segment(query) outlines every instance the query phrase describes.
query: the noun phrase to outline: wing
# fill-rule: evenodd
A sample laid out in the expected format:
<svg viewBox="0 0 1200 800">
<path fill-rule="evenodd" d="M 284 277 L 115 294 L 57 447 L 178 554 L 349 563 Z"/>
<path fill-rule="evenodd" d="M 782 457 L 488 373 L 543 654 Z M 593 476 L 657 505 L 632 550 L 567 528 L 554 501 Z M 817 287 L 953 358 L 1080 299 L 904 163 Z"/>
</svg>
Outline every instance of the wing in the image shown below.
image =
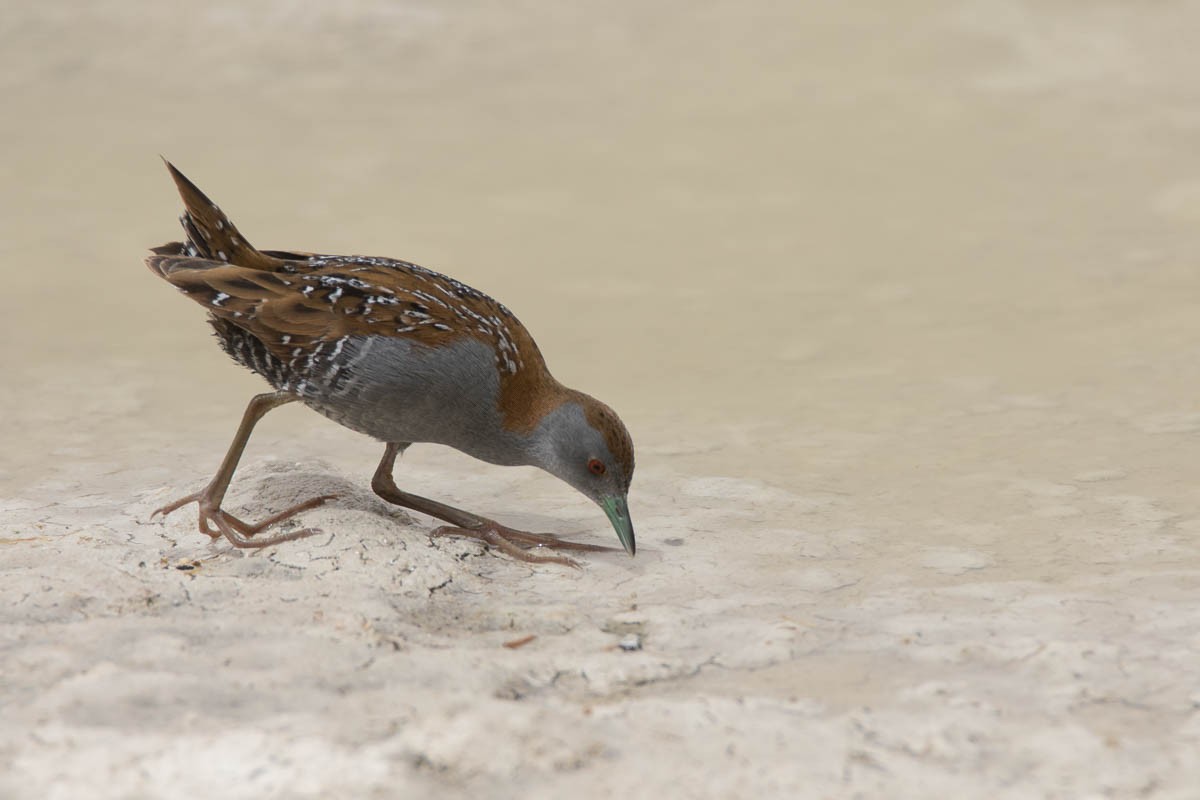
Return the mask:
<svg viewBox="0 0 1200 800">
<path fill-rule="evenodd" d="M 315 348 L 320 344 L 354 336 L 402 337 L 419 344 L 435 346 L 467 336 L 486 341 L 496 349 L 500 371 L 514 373 L 523 366 L 514 340 L 529 336 L 508 309 L 487 295 L 440 274 L 405 262 L 371 258 L 314 256 L 305 261 L 292 261 L 278 271 L 267 271 L 186 255 L 174 244 L 156 248 L 146 265 L 212 314 L 252 334 L 276 357 L 284 361 L 295 358 L 297 348 Z"/>
</svg>

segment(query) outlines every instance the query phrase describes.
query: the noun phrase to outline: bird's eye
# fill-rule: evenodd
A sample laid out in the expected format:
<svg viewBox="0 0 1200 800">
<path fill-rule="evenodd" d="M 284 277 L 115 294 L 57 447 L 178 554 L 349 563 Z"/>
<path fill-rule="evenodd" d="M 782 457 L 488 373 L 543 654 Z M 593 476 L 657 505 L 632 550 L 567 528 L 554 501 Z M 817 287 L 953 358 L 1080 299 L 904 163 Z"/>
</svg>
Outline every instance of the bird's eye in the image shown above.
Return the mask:
<svg viewBox="0 0 1200 800">
<path fill-rule="evenodd" d="M 587 467 L 591 473 L 598 476 L 603 475 L 606 471 L 606 465 L 598 459 L 593 458 L 589 460 Z"/>
</svg>

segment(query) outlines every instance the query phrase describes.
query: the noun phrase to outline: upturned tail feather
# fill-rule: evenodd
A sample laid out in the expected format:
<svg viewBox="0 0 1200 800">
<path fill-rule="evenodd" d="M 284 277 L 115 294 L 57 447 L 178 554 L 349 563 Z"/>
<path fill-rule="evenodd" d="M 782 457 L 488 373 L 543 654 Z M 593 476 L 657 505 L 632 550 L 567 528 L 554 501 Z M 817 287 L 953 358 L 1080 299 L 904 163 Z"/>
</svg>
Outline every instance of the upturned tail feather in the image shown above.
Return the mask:
<svg viewBox="0 0 1200 800">
<path fill-rule="evenodd" d="M 153 250 L 160 255 L 186 256 L 245 267 L 273 271 L 281 265 L 282 260 L 263 253 L 250 244 L 226 215 L 203 192 L 172 164 L 164 159 L 165 164 L 181 195 L 185 208 L 180 220 L 187 237 L 186 243 L 172 243 Z M 159 265 L 149 265 L 161 274 L 166 274 Z"/>
</svg>

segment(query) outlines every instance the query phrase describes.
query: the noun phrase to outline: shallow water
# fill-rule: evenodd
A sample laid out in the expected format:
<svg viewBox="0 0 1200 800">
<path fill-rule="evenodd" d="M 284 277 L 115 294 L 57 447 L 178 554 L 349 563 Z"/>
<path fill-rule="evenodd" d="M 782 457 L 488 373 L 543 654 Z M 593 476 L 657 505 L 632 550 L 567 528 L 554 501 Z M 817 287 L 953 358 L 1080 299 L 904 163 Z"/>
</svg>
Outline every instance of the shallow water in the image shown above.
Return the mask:
<svg viewBox="0 0 1200 800">
<path fill-rule="evenodd" d="M 258 381 L 227 362 L 211 340 L 200 311 L 140 266 L 145 248 L 178 236 L 176 195 L 156 156 L 171 157 L 261 246 L 398 256 L 449 273 L 502 299 L 533 331 L 559 379 L 602 397 L 622 413 L 638 444 L 640 469 L 663 496 L 632 498 L 659 509 L 661 528 L 643 532 L 649 556 L 663 559 L 664 505 L 733 514 L 717 531 L 751 568 L 747 586 L 795 564 L 770 559 L 770 530 L 785 539 L 799 529 L 853 550 L 853 569 L 874 580 L 957 587 L 978 569 L 990 580 L 1096 587 L 1112 574 L 1144 572 L 1155 599 L 1172 603 L 1196 577 L 1200 374 L 1196 367 L 1200 185 L 1199 53 L 1185 33 L 1200 23 L 1197 4 L 908 0 L 877 9 L 775 2 L 537 4 L 341 2 L 336 10 L 282 3 L 139 4 L 120 1 L 13 7 L 0 16 L 0 403 L 0 496 L 141 468 L 148 489 L 208 470 Z M 378 449 L 297 408 L 267 419 L 253 445 L 287 460 L 322 458 L 366 479 Z M 870 693 L 885 684 L 841 686 L 834 661 L 803 667 L 832 694 Z M 454 456 L 413 452 L 414 463 L 442 470 Z M 96 492 L 132 491 L 129 480 L 95 478 Z"/>
</svg>

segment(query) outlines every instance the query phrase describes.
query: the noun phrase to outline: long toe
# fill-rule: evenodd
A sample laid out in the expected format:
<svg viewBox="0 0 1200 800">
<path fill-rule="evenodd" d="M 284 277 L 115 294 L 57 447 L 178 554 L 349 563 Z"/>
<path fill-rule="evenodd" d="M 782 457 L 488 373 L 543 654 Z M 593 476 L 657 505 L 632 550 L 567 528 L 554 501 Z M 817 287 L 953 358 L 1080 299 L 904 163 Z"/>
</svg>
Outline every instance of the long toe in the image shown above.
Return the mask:
<svg viewBox="0 0 1200 800">
<path fill-rule="evenodd" d="M 257 523 L 247 523 L 211 502 L 207 489 L 179 499 L 155 511 L 151 516 L 166 515 L 189 503 L 195 502 L 199 503 L 198 531 L 212 538 L 224 537 L 233 545 L 240 548 L 260 548 L 317 534 L 322 532 L 314 527 L 278 533 L 270 536 L 254 538 L 265 530 L 302 512 L 322 505 L 331 500 L 336 499 L 337 495 L 322 495 L 288 508 Z"/>
<path fill-rule="evenodd" d="M 552 534 L 536 534 L 517 530 L 497 525 L 495 530 L 509 541 L 535 547 L 542 547 L 552 549 L 561 549 L 592 552 L 603 552 L 608 551 L 617 552 L 618 548 L 592 544 L 573 542 Z"/>
<path fill-rule="evenodd" d="M 495 547 L 507 555 L 517 560 L 529 563 L 555 563 L 574 568 L 581 568 L 577 561 L 565 556 L 533 553 L 514 542 L 512 533 L 523 533 L 496 525 L 478 529 L 471 529 L 454 526 L 441 526 L 430 533 L 430 537 L 457 536 L 476 539 Z M 534 534 L 524 534 L 531 537 L 538 536 Z"/>
<path fill-rule="evenodd" d="M 229 542 L 238 548 L 259 549 L 321 533 L 319 528 L 305 528 L 257 538 L 250 538 L 266 527 L 261 523 L 257 525 L 250 525 L 219 509 L 208 513 L 208 517 Z M 254 533 L 245 533 L 246 529 Z"/>
<path fill-rule="evenodd" d="M 167 516 L 187 504 L 199 501 L 205 492 L 201 491 L 184 496 L 161 507 L 152 512 L 150 516 L 151 520 L 160 515 Z"/>
<path fill-rule="evenodd" d="M 251 537 L 276 524 L 286 520 L 304 511 L 318 507 L 331 500 L 337 499 L 337 495 L 322 495 L 291 507 L 254 524 L 244 522 L 230 515 L 226 514 L 236 529 L 247 537 Z"/>
</svg>

